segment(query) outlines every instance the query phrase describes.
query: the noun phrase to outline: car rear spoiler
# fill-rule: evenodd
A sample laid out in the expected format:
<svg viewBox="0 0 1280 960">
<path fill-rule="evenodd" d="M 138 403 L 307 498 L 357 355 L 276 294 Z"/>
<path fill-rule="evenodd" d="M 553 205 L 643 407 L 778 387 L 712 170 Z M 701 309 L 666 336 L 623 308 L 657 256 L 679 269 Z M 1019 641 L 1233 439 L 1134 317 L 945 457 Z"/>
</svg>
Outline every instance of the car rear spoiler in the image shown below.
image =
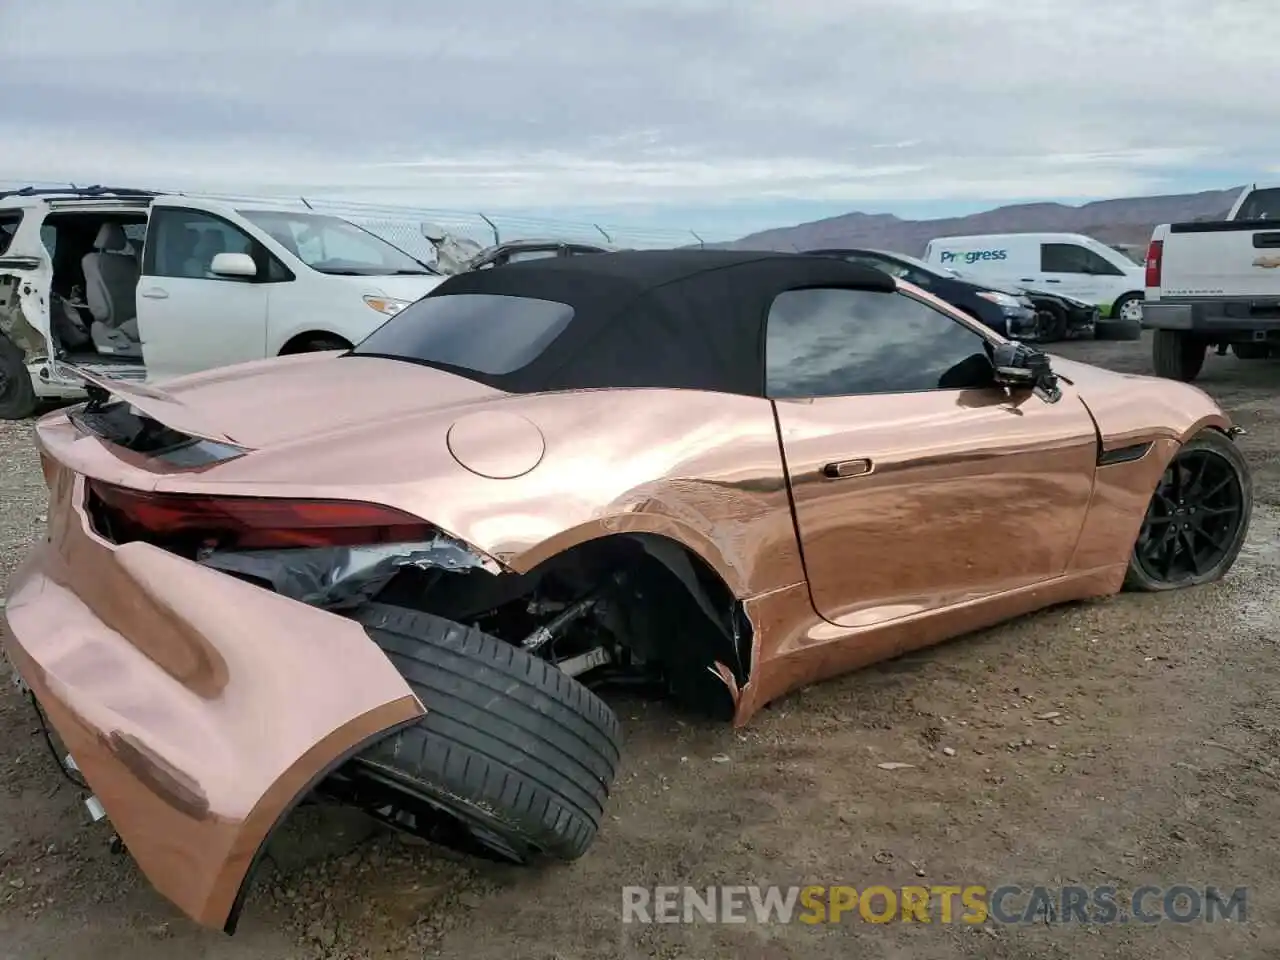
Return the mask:
<svg viewBox="0 0 1280 960">
<path fill-rule="evenodd" d="M 110 396 L 126 401 L 143 414 L 171 429 L 192 437 L 235 446 L 236 441 L 204 421 L 201 416 L 171 394 L 144 384 L 126 382 L 89 373 L 71 364 L 62 364 L 63 369 L 86 382 L 90 396 L 90 406 L 99 406 Z"/>
</svg>

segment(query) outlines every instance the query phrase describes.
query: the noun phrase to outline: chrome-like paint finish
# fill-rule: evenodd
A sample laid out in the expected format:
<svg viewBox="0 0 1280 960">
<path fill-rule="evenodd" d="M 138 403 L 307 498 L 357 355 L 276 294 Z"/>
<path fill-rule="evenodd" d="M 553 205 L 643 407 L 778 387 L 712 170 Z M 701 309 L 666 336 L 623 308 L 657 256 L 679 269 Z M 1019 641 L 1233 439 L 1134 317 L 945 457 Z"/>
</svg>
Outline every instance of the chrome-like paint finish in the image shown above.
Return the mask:
<svg viewBox="0 0 1280 960">
<path fill-rule="evenodd" d="M 994 595 L 974 598 L 947 608 L 908 615 L 869 627 L 839 626 L 817 616 L 803 583 L 748 600 L 745 607 L 760 637 L 753 652 L 752 677 L 736 698 L 735 727 L 745 725 L 762 706 L 793 690 L 917 649 L 951 639 L 1054 604 L 1115 593 L 1126 567 L 1122 566 L 1072 574 Z"/>
<path fill-rule="evenodd" d="M 52 468 L 49 535 L 11 580 L 5 651 L 36 696 L 138 864 L 158 890 L 199 923 L 221 928 L 255 855 L 277 818 L 327 765 L 378 733 L 421 715 L 424 708 L 392 665 L 356 623 L 294 602 L 138 542 L 115 548 L 93 535 L 81 507 L 85 480 L 64 468 Z"/>
<path fill-rule="evenodd" d="M 524 571 L 589 539 L 632 532 L 668 537 L 702 557 L 741 602 L 753 630 L 749 677 L 741 683 L 724 663 L 711 665 L 735 697 L 739 725 L 770 700 L 805 684 L 1059 602 L 1118 590 L 1152 489 L 1177 446 L 1203 428 L 1230 428 L 1223 412 L 1200 390 L 1171 381 L 1123 376 L 1055 359 L 1064 386 L 1058 403 L 993 389 L 777 403 L 757 398 L 672 390 L 584 391 L 516 397 L 411 363 L 315 353 L 206 372 L 142 392 L 110 385 L 171 427 L 252 448 L 245 456 L 194 469 L 176 469 L 83 435 L 59 412 L 37 424 L 43 467 L 53 495 L 49 535 L 12 582 L 8 649 L 151 881 L 195 919 L 220 927 L 262 837 L 310 779 L 354 745 L 423 711 L 391 664 L 355 625 L 141 544 L 113 547 L 90 533 L 80 504 L 86 476 L 145 490 L 251 496 L 350 499 L 384 504 L 421 517 L 513 571 Z M 1097 468 L 1097 452 L 1151 442 L 1143 458 Z M 980 331 L 939 299 L 903 283 L 904 289 Z"/>
<path fill-rule="evenodd" d="M 497 396 L 484 405 L 471 403 L 405 415 L 389 428 L 353 430 L 312 442 L 289 442 L 189 474 L 156 476 L 153 481 L 157 490 L 354 499 L 386 504 L 424 518 L 520 572 L 584 540 L 621 533 L 652 533 L 680 540 L 701 556 L 739 596 L 748 596 L 803 580 L 771 404 L 764 399 L 673 390 L 571 392 L 531 396 Z M 517 411 L 545 437 L 545 451 L 536 467 L 513 479 L 486 478 L 461 466 L 448 451 L 448 431 L 462 419 Z M 511 465 L 511 433 L 504 428 L 486 438 L 473 431 L 467 439 L 468 459 Z M 446 393 L 452 376 L 427 368 L 386 360 L 369 362 L 403 368 L 414 382 L 412 393 L 429 398 Z M 317 371 L 315 393 L 307 402 L 324 406 L 342 403 L 338 390 L 325 388 L 325 374 Z M 385 381 L 392 376 L 372 371 L 369 376 Z"/>
<path fill-rule="evenodd" d="M 460 465 L 477 475 L 491 479 L 513 479 L 529 472 L 538 466 L 546 451 L 545 439 L 537 426 L 518 414 L 501 410 L 483 410 L 465 415 L 450 425 L 446 438 L 449 451 Z"/>
<path fill-rule="evenodd" d="M 1096 456 L 1096 437 L 1091 416 L 1076 396 L 1068 392 L 1055 404 L 1027 392 L 1013 398 L 992 389 L 849 397 L 777 403 L 783 448 L 791 481 L 805 567 L 815 608 L 827 620 L 844 626 L 865 627 L 1012 590 L 1063 574 L 1085 519 Z M 830 480 L 823 472 L 824 464 L 865 457 L 875 468 L 863 475 Z"/>
</svg>

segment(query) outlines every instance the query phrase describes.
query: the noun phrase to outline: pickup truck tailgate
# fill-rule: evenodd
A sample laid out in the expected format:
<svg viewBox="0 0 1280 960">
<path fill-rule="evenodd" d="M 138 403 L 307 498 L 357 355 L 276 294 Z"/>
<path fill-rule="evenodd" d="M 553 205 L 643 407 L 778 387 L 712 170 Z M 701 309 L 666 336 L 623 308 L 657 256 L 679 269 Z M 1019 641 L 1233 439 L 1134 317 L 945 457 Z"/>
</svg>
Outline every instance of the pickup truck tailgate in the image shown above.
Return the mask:
<svg viewBox="0 0 1280 960">
<path fill-rule="evenodd" d="M 1259 229 L 1257 220 L 1217 223 L 1189 223 L 1172 225 L 1164 244 L 1161 297 L 1189 297 L 1280 298 L 1280 221 L 1271 228 Z"/>
</svg>

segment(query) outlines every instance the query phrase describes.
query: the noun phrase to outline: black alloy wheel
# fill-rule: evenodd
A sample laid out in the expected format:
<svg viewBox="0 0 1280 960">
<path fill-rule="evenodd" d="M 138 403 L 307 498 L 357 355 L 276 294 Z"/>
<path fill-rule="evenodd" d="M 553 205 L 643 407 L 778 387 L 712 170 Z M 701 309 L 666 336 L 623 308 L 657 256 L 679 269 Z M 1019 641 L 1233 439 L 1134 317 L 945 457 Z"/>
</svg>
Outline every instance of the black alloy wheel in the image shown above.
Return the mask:
<svg viewBox="0 0 1280 960">
<path fill-rule="evenodd" d="M 1131 561 L 1128 585 L 1148 590 L 1168 589 L 1205 583 L 1220 578 L 1234 562 L 1245 536 L 1253 502 L 1247 468 L 1233 441 L 1216 431 L 1207 431 L 1181 449 L 1164 472 L 1149 503 Z"/>
</svg>

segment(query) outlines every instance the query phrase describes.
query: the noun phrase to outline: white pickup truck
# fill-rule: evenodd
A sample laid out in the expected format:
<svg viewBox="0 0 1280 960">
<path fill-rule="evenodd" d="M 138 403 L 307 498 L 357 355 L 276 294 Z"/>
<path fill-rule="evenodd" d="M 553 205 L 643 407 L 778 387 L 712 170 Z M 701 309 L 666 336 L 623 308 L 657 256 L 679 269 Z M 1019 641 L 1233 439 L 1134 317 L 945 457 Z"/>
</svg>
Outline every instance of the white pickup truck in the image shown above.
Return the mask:
<svg viewBox="0 0 1280 960">
<path fill-rule="evenodd" d="M 1155 371 L 1159 376 L 1189 382 L 1198 377 L 1210 346 L 1225 352 L 1228 347 L 1241 359 L 1280 357 L 1280 187 L 1251 186 L 1243 190 L 1225 220 L 1161 224 L 1154 229 L 1147 254 L 1143 324 L 1154 329 L 1153 356 Z"/>
</svg>

